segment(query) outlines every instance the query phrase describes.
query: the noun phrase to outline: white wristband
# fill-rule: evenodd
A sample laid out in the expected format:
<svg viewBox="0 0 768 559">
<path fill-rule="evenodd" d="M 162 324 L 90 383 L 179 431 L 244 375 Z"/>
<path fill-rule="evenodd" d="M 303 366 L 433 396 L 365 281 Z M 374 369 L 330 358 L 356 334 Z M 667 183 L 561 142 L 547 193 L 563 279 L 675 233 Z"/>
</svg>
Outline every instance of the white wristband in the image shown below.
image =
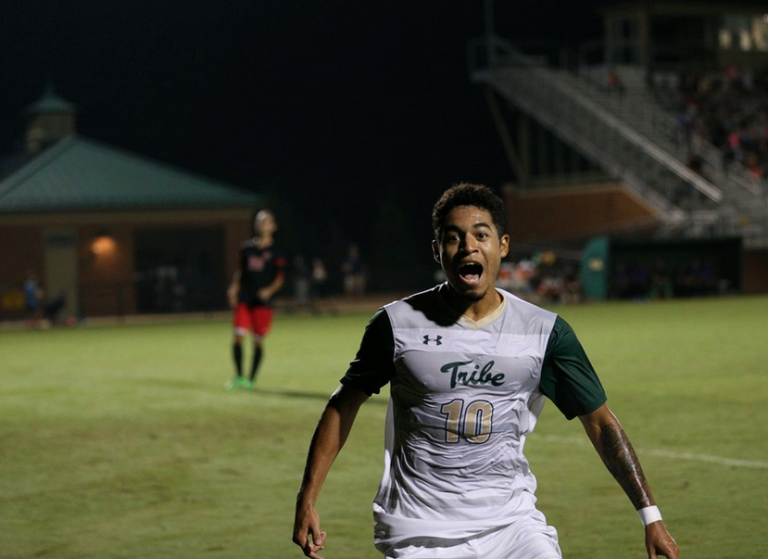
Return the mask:
<svg viewBox="0 0 768 559">
<path fill-rule="evenodd" d="M 662 520 L 662 517 L 659 510 L 658 506 L 650 506 L 636 510 L 644 526 L 647 526 L 652 523 Z"/>
</svg>

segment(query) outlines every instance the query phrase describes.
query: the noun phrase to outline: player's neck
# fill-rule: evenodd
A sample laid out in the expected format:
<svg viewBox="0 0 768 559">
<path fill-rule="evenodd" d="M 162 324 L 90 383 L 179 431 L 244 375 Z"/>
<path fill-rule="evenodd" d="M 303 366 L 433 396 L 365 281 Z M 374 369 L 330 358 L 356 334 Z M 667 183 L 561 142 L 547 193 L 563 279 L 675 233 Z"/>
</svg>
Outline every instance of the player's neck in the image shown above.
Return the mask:
<svg viewBox="0 0 768 559">
<path fill-rule="evenodd" d="M 441 290 L 449 306 L 458 313 L 474 321 L 479 321 L 494 312 L 502 303 L 502 296 L 495 288 L 491 288 L 480 300 L 470 300 L 451 288 L 450 284 L 446 284 Z"/>
<path fill-rule="evenodd" d="M 270 247 L 273 243 L 273 235 L 264 234 L 266 235 L 258 236 L 254 237 L 254 242 L 257 247 L 261 249 L 265 249 Z"/>
</svg>

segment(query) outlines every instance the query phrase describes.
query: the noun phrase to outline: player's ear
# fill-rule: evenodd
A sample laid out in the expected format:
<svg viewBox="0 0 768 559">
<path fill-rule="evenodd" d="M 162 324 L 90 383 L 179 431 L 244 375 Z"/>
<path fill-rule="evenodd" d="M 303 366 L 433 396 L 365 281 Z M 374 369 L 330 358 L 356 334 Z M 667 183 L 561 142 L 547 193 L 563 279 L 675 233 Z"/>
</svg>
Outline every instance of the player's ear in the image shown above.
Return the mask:
<svg viewBox="0 0 768 559">
<path fill-rule="evenodd" d="M 439 244 L 436 239 L 432 241 L 432 246 L 433 256 L 437 263 L 441 265 L 440 249 Z"/>
<path fill-rule="evenodd" d="M 509 252 L 510 238 L 508 234 L 503 234 L 500 239 L 500 255 L 502 259 L 507 256 Z"/>
</svg>

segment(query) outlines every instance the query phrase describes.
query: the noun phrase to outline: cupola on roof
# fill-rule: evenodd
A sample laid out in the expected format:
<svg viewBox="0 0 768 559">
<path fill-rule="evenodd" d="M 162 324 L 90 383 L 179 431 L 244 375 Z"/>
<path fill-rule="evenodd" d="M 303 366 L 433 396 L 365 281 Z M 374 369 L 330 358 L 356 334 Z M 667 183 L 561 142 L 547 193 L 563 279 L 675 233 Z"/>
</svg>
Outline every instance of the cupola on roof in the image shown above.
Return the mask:
<svg viewBox="0 0 768 559">
<path fill-rule="evenodd" d="M 77 109 L 75 105 L 67 101 L 55 93 L 52 84 L 47 83 L 44 92 L 38 100 L 27 108 L 27 114 L 42 114 L 75 113 Z"/>
</svg>

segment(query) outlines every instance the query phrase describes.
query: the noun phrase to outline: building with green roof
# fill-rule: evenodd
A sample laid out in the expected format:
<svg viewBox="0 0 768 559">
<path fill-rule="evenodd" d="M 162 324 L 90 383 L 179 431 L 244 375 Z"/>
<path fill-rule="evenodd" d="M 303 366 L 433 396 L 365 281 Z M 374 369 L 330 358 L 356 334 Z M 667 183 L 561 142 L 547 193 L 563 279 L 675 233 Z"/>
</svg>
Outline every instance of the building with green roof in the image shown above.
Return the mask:
<svg viewBox="0 0 768 559">
<path fill-rule="evenodd" d="M 49 86 L 41 98 L 29 108 L 24 151 L 0 159 L 0 320 L 24 317 L 21 289 L 28 273 L 36 275 L 49 301 L 62 302 L 60 317 L 94 316 L 215 310 L 226 307 L 225 287 L 236 265 L 238 243 L 252 235 L 251 223 L 255 211 L 264 203 L 262 196 L 85 138 L 76 133 L 75 106 L 57 96 Z"/>
</svg>

